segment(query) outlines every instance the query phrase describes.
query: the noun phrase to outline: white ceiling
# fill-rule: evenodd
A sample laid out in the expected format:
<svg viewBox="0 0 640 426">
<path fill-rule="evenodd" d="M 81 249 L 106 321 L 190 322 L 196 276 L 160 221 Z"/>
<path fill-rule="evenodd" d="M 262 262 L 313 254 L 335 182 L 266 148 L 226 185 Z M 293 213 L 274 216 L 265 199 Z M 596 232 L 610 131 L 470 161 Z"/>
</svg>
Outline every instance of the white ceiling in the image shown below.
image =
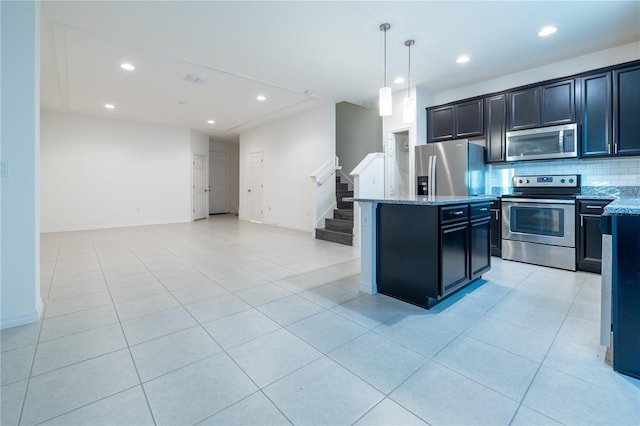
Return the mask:
<svg viewBox="0 0 640 426">
<path fill-rule="evenodd" d="M 374 105 L 383 79 L 383 35 L 378 26 L 385 21 L 392 25 L 387 35 L 389 84 L 396 90 L 406 89 L 406 84 L 393 85 L 394 77 L 408 73 L 406 39 L 413 39 L 411 82 L 435 93 L 612 47 L 640 40 L 640 0 L 630 1 L 493 1 L 405 1 L 310 2 L 180 1 L 71 2 L 43 1 L 41 7 L 41 103 L 43 108 L 183 126 L 220 138 L 237 135 L 240 130 L 325 102 L 345 101 L 362 105 Z M 557 34 L 545 39 L 537 37 L 538 29 L 551 23 L 559 27 Z M 201 86 L 182 80 L 189 72 L 208 79 Z M 462 53 L 470 54 L 472 61 L 461 66 L 454 61 Z M 137 70 L 128 73 L 118 67 L 124 60 L 135 65 Z M 256 102 L 258 93 L 267 96 L 266 102 Z M 105 110 L 104 103 L 113 103 L 117 109 Z M 214 126 L 206 123 L 210 119 L 216 120 Z"/>
</svg>

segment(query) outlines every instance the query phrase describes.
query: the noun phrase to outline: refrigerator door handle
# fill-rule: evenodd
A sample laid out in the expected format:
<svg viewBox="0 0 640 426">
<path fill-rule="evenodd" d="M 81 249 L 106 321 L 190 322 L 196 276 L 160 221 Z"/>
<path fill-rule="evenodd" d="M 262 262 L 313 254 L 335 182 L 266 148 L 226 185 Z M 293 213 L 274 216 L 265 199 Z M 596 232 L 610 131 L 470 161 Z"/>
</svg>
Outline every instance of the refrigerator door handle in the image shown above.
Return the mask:
<svg viewBox="0 0 640 426">
<path fill-rule="evenodd" d="M 429 157 L 429 193 L 428 195 L 432 196 L 436 196 L 436 169 L 437 165 L 436 162 L 437 158 L 434 154 Z"/>
</svg>

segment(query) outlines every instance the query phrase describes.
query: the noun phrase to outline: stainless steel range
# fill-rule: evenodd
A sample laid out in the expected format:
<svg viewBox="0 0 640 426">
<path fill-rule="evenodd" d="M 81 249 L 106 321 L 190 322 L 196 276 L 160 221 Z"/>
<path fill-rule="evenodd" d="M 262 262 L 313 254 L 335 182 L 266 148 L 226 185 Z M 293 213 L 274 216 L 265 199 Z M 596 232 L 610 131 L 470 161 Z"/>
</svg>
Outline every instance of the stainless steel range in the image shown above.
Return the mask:
<svg viewBox="0 0 640 426">
<path fill-rule="evenodd" d="M 576 267 L 575 204 L 575 197 L 580 191 L 580 175 L 547 175 L 545 176 L 514 176 L 513 181 L 513 194 L 502 196 L 502 258 L 512 260 L 575 271 Z"/>
</svg>

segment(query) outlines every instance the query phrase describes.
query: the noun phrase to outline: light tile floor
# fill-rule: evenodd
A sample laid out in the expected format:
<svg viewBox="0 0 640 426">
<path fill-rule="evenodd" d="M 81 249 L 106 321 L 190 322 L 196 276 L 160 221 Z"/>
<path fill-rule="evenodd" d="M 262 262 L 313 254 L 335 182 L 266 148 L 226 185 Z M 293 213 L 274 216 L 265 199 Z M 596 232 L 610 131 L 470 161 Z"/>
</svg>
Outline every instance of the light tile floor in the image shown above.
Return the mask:
<svg viewBox="0 0 640 426">
<path fill-rule="evenodd" d="M 56 424 L 60 425 L 321 424 L 341 425 L 422 424 L 494 425 L 587 424 L 640 425 L 640 381 L 615 373 L 603 361 L 604 350 L 598 343 L 600 277 L 493 259 L 493 267 L 485 279 L 428 311 L 379 295 L 359 293 L 359 250 L 316 240 L 307 233 L 242 222 L 231 216 L 217 216 L 194 223 L 41 235 L 41 293 L 46 306 L 42 322 L 2 331 L 2 425 Z"/>
</svg>

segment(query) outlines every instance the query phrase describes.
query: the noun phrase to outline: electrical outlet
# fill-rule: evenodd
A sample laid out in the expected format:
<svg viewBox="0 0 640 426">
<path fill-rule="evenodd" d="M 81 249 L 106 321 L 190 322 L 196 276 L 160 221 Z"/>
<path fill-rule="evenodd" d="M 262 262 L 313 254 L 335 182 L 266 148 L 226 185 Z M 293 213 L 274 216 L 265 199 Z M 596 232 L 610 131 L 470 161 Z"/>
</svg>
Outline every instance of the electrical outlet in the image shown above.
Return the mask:
<svg viewBox="0 0 640 426">
<path fill-rule="evenodd" d="M 0 163 L 0 177 L 8 177 L 8 166 L 7 162 L 3 162 L 5 161 L 1 162 Z"/>
</svg>

